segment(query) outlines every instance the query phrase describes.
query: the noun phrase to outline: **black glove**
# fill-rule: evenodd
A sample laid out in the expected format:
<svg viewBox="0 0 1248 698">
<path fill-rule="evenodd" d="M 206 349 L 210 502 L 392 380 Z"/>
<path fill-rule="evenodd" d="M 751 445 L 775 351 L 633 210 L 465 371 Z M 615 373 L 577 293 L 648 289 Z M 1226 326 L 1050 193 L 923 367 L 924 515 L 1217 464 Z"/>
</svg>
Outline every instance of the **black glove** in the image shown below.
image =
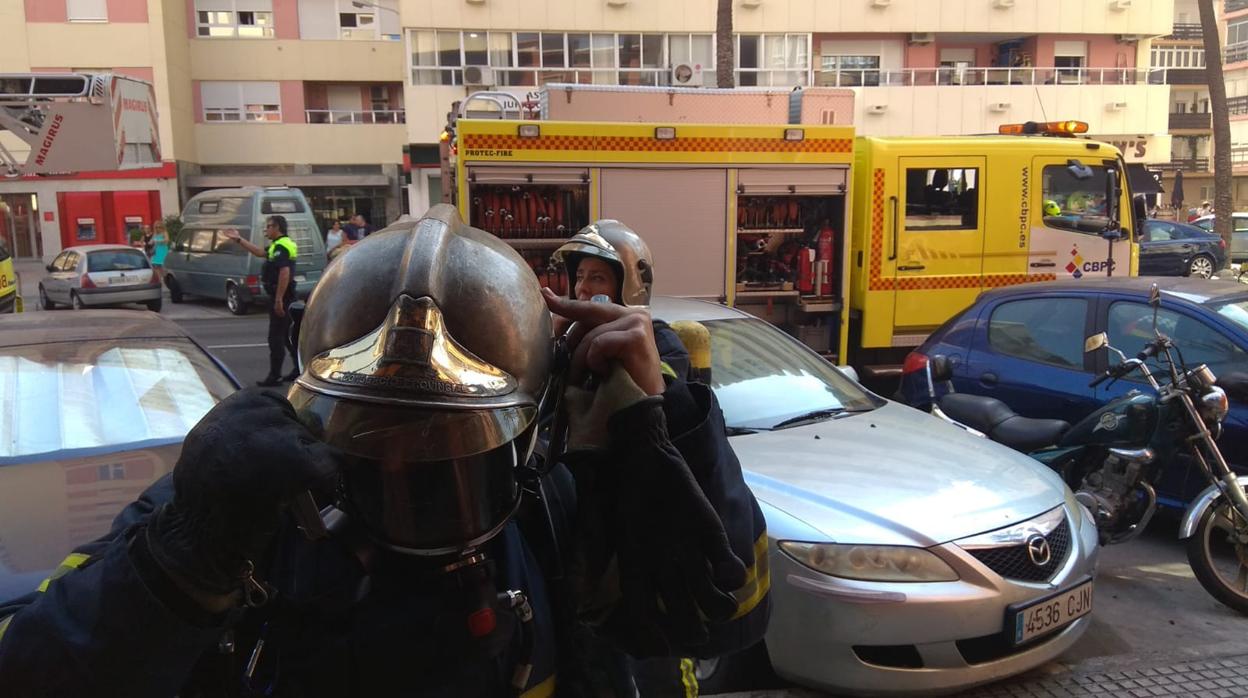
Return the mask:
<svg viewBox="0 0 1248 698">
<path fill-rule="evenodd" d="M 329 448 L 317 439 L 299 422 L 290 403 L 279 393 L 247 388 L 232 395 L 211 409 L 188 434 L 173 473 L 174 500 L 155 511 L 147 526 L 146 541 L 153 559 L 180 585 L 189 585 L 203 594 L 224 595 L 242 590 L 251 604 L 259 588 L 252 574 L 281 524 L 282 508 L 291 498 L 308 490 L 328 491 L 335 481 L 336 467 Z"/>
<path fill-rule="evenodd" d="M 627 624 L 634 628 L 628 650 L 636 656 L 667 655 L 708 642 L 707 622 L 727 622 L 739 607 L 731 592 L 745 585 L 746 567 L 733 551 L 719 516 L 703 492 L 685 460 L 669 439 L 660 399 L 648 398 L 616 412 L 607 422 L 616 459 L 621 502 L 619 545 L 619 573 Z"/>
</svg>

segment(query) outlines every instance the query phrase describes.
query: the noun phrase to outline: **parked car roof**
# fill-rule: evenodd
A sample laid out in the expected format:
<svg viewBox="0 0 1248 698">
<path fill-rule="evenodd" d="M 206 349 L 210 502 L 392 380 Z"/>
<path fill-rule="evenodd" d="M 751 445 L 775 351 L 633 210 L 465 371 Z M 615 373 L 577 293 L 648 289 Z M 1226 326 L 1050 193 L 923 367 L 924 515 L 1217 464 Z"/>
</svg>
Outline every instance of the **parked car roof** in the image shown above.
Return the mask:
<svg viewBox="0 0 1248 698">
<path fill-rule="evenodd" d="M 687 298 L 681 298 L 664 296 L 654 298 L 651 311 L 654 316 L 659 319 L 665 319 L 669 318 L 685 320 L 702 321 L 753 317 L 746 313 L 717 303 Z"/>
<path fill-rule="evenodd" d="M 146 311 L 101 309 L 73 315 L 73 322 L 67 322 L 64 315 L 44 312 L 28 313 L 0 316 L 0 347 L 7 347 L 60 342 L 72 342 L 115 339 L 181 338 L 190 336 L 180 326 L 156 313 Z"/>
<path fill-rule="evenodd" d="M 97 251 L 110 250 L 129 250 L 138 252 L 142 252 L 142 250 L 131 245 L 111 243 L 109 244 L 95 244 L 72 246 L 64 249 L 67 251 L 71 251 L 88 253 Z"/>
<path fill-rule="evenodd" d="M 1248 286 L 1235 281 L 1205 279 L 1193 277 L 1112 277 L 1073 279 L 1032 283 L 994 289 L 983 294 L 986 299 L 1039 292 L 1063 292 L 1076 291 L 1117 292 L 1139 295 L 1148 294 L 1153 283 L 1158 283 L 1162 292 L 1183 297 L 1190 302 L 1201 304 L 1224 301 L 1236 296 L 1248 296 Z"/>
</svg>

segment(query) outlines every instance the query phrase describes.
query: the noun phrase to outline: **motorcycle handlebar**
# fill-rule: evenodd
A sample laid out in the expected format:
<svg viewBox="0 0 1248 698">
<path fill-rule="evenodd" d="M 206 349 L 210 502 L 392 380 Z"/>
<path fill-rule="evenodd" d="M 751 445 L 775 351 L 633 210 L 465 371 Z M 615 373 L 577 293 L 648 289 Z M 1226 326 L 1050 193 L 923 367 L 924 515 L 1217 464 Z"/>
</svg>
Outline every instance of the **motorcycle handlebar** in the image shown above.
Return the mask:
<svg viewBox="0 0 1248 698">
<path fill-rule="evenodd" d="M 1089 387 L 1094 388 L 1098 386 L 1106 380 L 1111 377 L 1110 371 L 1107 370 L 1089 383 Z"/>
<path fill-rule="evenodd" d="M 1136 358 L 1142 362 L 1157 355 L 1160 348 L 1159 346 L 1159 342 L 1150 342 L 1144 346 L 1137 356 Z"/>
</svg>

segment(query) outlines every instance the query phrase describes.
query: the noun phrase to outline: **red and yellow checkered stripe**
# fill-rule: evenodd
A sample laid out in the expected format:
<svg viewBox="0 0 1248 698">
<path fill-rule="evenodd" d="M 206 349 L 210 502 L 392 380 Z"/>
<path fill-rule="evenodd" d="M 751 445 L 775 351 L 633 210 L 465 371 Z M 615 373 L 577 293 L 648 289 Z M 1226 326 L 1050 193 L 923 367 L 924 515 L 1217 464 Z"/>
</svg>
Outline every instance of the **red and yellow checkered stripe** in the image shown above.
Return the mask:
<svg viewBox="0 0 1248 698">
<path fill-rule="evenodd" d="M 583 136 L 561 135 L 526 138 L 505 134 L 464 134 L 462 147 L 467 150 L 562 151 L 661 152 L 782 153 L 852 153 L 853 140 L 849 138 L 810 138 L 799 141 L 787 141 L 776 138 L 718 137 L 680 137 L 670 140 L 658 140 L 652 137 L 618 136 Z"/>
<path fill-rule="evenodd" d="M 994 288 L 1037 281 L 1056 281 L 1056 274 L 1000 274 L 909 277 L 903 278 L 883 277 L 881 273 L 883 253 L 885 209 L 884 205 L 885 171 L 878 167 L 872 172 L 873 181 L 871 207 L 872 220 L 868 285 L 868 291 L 897 291 L 948 290 L 978 288 Z"/>
</svg>

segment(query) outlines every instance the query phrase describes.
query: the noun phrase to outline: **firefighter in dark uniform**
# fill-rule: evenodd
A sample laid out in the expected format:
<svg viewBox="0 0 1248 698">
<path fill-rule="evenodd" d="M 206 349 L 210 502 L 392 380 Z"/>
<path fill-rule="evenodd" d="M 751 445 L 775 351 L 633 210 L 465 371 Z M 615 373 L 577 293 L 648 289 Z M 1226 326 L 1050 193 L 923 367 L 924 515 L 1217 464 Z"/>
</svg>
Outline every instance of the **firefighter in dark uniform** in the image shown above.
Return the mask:
<svg viewBox="0 0 1248 698">
<path fill-rule="evenodd" d="M 542 291 L 520 254 L 493 236 L 463 224 L 452 206 L 438 205 L 424 218 L 371 235 L 326 272 L 304 318 L 299 347 L 307 365 L 287 396 L 250 388 L 217 404 L 187 435 L 177 466 L 120 514 L 107 535 L 74 551 L 38 590 L 0 605 L 0 685 L 5 695 L 76 696 L 476 696 L 623 695 L 599 690 L 579 639 L 588 634 L 636 657 L 716 657 L 759 641 L 769 614 L 766 531 L 726 437 L 722 414 L 709 388 L 662 373 L 648 314 L 638 308 L 573 301 Z M 585 410 L 572 410 L 566 452 L 552 467 L 532 456 L 540 408 L 552 377 L 551 311 L 589 329 L 572 349 L 568 385 L 599 375 Z M 568 462 L 575 486 L 570 495 L 547 483 Z"/>
<path fill-rule="evenodd" d="M 265 259 L 261 279 L 263 289 L 270 299 L 268 337 L 270 365 L 268 375 L 256 384 L 263 387 L 274 387 L 285 381 L 293 381 L 299 376 L 295 348 L 291 342 L 291 314 L 287 311 L 296 298 L 295 266 L 298 252 L 296 243 L 288 237 L 288 223 L 282 215 L 269 216 L 266 222 L 265 234 L 270 243 L 266 250 L 241 237 L 236 230 L 225 231 L 225 236 L 236 241 L 253 255 Z M 289 374 L 283 375 L 282 368 L 288 352 L 295 366 Z"/>
</svg>

